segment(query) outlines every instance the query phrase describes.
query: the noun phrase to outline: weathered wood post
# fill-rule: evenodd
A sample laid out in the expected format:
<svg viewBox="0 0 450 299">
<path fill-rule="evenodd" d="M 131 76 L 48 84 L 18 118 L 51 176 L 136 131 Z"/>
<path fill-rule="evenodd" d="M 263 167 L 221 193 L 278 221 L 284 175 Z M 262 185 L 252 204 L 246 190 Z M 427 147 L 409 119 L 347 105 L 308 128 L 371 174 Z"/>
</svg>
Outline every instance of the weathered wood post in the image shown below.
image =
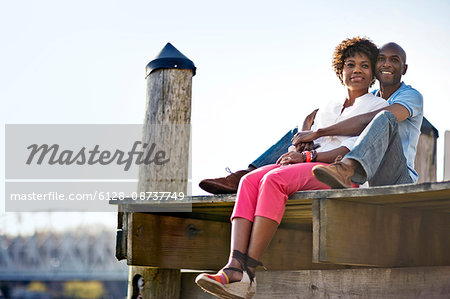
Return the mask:
<svg viewBox="0 0 450 299">
<path fill-rule="evenodd" d="M 146 151 L 150 150 L 152 144 L 166 153 L 162 160 L 170 159 L 170 163 L 159 163 L 141 164 L 139 171 L 138 192 L 158 192 L 157 196 L 162 196 L 162 192 L 187 193 L 190 137 L 192 78 L 195 74 L 196 69 L 193 62 L 172 46 L 169 42 L 152 62 L 146 66 L 147 94 L 147 101 L 142 142 L 148 144 Z M 136 297 L 136 286 L 142 276 L 144 285 L 141 291 L 142 298 L 179 298 L 180 294 L 181 273 L 179 269 L 164 269 L 130 266 L 128 292 L 128 298 L 133 298 L 133 290 Z M 139 234 L 134 232 L 139 231 L 139 227 L 146 218 L 140 213 L 128 213 L 127 218 L 128 225 L 127 240 L 127 257 L 130 262 L 130 254 L 134 254 L 133 246 L 140 241 Z M 138 254 L 151 254 L 151 249 L 147 248 Z M 145 234 L 159 234 L 157 231 L 139 232 Z"/>
<path fill-rule="evenodd" d="M 418 142 L 415 160 L 415 168 L 419 176 L 418 183 L 429 182 L 435 182 L 437 179 L 437 139 L 439 136 L 438 130 L 424 117 Z"/>
</svg>

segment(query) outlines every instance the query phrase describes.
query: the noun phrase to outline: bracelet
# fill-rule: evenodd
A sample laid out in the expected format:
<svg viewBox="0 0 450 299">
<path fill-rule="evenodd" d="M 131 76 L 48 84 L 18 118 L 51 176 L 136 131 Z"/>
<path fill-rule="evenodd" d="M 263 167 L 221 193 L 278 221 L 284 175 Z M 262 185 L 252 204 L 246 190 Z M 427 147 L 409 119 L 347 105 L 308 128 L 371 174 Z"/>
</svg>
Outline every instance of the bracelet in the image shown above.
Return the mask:
<svg viewBox="0 0 450 299">
<path fill-rule="evenodd" d="M 318 154 L 316 150 L 312 150 L 310 151 L 311 155 L 311 162 L 316 162 L 317 156 Z"/>
<path fill-rule="evenodd" d="M 306 161 L 306 156 L 305 152 L 301 152 L 300 154 L 302 155 L 303 161 Z"/>
<path fill-rule="evenodd" d="M 305 162 L 311 162 L 311 158 L 312 156 L 310 151 L 305 151 L 301 153 L 304 154 L 305 160 Z"/>
</svg>

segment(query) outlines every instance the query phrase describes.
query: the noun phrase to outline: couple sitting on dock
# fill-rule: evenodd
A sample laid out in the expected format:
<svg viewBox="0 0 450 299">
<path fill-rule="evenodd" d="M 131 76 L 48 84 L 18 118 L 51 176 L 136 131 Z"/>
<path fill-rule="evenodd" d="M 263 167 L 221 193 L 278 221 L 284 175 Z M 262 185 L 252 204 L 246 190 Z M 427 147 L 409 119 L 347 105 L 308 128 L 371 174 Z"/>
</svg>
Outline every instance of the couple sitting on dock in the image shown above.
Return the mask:
<svg viewBox="0 0 450 299">
<path fill-rule="evenodd" d="M 195 282 L 206 291 L 222 298 L 251 298 L 256 291 L 255 273 L 256 267 L 262 265 L 258 260 L 270 242 L 281 221 L 288 197 L 297 191 L 355 187 L 366 182 L 371 186 L 413 183 L 419 178 L 414 168 L 414 160 L 423 117 L 422 98 L 420 93 L 400 80 L 407 70 L 405 51 L 396 43 L 389 43 L 378 49 L 369 39 L 358 37 L 344 40 L 336 47 L 333 58 L 333 67 L 338 78 L 347 89 L 347 99 L 329 103 L 326 107 L 313 111 L 303 122 L 302 131 L 292 130 L 250 165 L 248 169 L 239 171 L 224 178 L 202 180 L 200 188 L 214 194 L 237 193 L 235 206 L 231 218 L 232 230 L 229 262 L 216 274 L 200 274 Z M 380 90 L 369 91 L 376 78 L 380 84 Z"/>
</svg>

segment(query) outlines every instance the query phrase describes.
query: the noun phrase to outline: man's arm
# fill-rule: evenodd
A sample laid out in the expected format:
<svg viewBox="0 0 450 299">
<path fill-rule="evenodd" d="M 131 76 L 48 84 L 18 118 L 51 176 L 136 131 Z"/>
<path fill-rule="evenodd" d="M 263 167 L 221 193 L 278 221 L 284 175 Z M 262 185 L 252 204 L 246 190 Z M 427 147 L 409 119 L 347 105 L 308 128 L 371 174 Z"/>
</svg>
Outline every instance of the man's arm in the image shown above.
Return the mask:
<svg viewBox="0 0 450 299">
<path fill-rule="evenodd" d="M 302 131 L 307 131 L 311 130 L 311 128 L 314 122 L 317 113 L 319 109 L 315 109 L 314 111 L 307 116 L 306 117 L 303 123 L 302 127 Z M 305 150 L 311 150 L 315 147 L 312 141 L 307 141 L 309 142 L 300 142 L 296 144 L 296 151 L 301 152 Z"/>
<path fill-rule="evenodd" d="M 324 136 L 358 136 L 370 122 L 380 111 L 385 110 L 389 111 L 395 115 L 399 122 L 403 121 L 410 116 L 409 111 L 407 108 L 400 104 L 395 104 L 367 113 L 356 116 L 335 124 L 328 127 L 322 128 L 315 131 L 298 132 L 293 139 L 293 144 L 311 141 Z"/>
<path fill-rule="evenodd" d="M 314 122 L 315 118 L 316 115 L 319 109 L 315 109 L 312 113 L 307 116 L 306 117 L 303 123 L 302 127 L 302 131 L 310 130 Z"/>
<path fill-rule="evenodd" d="M 410 112 L 409 111 L 406 107 L 401 104 L 399 104 L 395 103 L 391 105 L 386 107 L 383 109 L 381 110 L 385 110 L 389 111 L 396 116 L 396 117 L 399 123 L 400 122 L 406 119 L 410 116 Z"/>
</svg>

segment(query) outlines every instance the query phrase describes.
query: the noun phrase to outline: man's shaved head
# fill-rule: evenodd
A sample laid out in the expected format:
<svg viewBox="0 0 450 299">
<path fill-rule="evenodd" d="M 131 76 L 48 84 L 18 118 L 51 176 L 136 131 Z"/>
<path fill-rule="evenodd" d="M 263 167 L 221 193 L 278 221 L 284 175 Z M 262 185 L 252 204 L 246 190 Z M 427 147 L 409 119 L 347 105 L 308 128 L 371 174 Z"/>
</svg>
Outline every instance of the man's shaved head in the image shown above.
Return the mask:
<svg viewBox="0 0 450 299">
<path fill-rule="evenodd" d="M 382 46 L 379 53 L 376 65 L 376 76 L 380 83 L 380 89 L 385 91 L 391 89 L 394 91 L 400 87 L 401 83 L 402 76 L 406 73 L 408 66 L 406 63 L 406 52 L 397 43 L 391 42 Z"/>
<path fill-rule="evenodd" d="M 404 65 L 405 63 L 406 65 L 406 53 L 401 46 L 393 42 L 388 42 L 390 43 L 387 43 L 380 48 L 380 52 L 387 50 L 396 50 L 399 54 L 400 55 Z"/>
</svg>

